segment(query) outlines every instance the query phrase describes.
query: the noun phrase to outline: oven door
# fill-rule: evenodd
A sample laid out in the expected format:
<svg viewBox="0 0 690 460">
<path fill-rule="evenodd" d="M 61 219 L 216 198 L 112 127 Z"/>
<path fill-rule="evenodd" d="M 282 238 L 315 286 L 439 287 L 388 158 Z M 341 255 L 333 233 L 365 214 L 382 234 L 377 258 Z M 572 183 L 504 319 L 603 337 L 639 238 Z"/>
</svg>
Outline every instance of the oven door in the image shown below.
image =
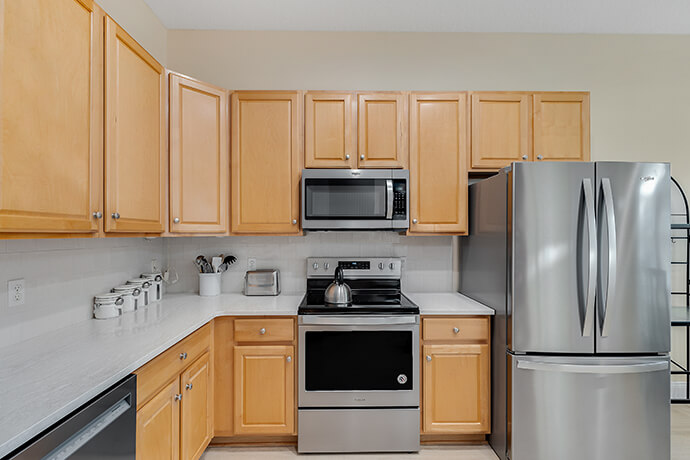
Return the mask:
<svg viewBox="0 0 690 460">
<path fill-rule="evenodd" d="M 407 196 L 409 171 L 403 170 L 330 170 L 316 169 L 303 171 L 302 178 L 301 211 L 303 228 L 309 230 L 405 229 L 409 227 Z"/>
<path fill-rule="evenodd" d="M 417 407 L 419 403 L 419 315 L 384 316 L 305 315 L 299 317 L 299 407 Z"/>
</svg>

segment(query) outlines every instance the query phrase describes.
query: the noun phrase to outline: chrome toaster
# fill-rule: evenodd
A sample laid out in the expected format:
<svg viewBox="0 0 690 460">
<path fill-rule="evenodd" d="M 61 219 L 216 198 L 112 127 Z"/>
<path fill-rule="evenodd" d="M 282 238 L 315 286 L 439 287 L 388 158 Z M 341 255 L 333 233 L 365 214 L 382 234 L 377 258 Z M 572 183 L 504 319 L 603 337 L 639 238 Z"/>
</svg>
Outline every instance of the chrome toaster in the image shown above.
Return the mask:
<svg viewBox="0 0 690 460">
<path fill-rule="evenodd" d="M 244 295 L 249 296 L 267 296 L 271 295 L 275 296 L 280 294 L 280 273 L 278 269 L 261 269 L 259 270 L 247 271 L 245 275 Z"/>
</svg>

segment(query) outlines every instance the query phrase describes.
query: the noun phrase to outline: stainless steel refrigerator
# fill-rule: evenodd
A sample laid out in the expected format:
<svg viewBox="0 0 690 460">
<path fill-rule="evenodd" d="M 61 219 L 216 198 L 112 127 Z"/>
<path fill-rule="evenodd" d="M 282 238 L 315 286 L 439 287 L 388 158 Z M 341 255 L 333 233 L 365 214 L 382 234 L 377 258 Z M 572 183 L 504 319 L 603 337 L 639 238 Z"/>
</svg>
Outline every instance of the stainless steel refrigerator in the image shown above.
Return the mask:
<svg viewBox="0 0 690 460">
<path fill-rule="evenodd" d="M 492 430 L 490 444 L 501 459 L 522 460 L 669 460 L 670 454 L 670 181 L 669 164 L 656 163 L 593 162 L 589 163 L 552 162 L 514 163 L 496 175 L 469 186 L 470 236 L 460 239 L 460 292 L 496 309 L 492 342 Z"/>
</svg>

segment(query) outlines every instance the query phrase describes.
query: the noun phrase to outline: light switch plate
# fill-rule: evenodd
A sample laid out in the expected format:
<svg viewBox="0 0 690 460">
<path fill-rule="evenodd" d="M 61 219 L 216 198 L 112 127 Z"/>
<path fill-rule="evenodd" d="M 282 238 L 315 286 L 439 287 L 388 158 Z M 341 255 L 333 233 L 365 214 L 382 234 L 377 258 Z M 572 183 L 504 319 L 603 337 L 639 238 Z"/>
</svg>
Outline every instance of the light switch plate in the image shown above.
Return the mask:
<svg viewBox="0 0 690 460">
<path fill-rule="evenodd" d="M 25 283 L 24 279 L 17 279 L 8 281 L 8 307 L 15 307 L 23 305 L 25 302 Z"/>
<path fill-rule="evenodd" d="M 247 259 L 247 270 L 250 271 L 256 270 L 256 258 L 252 257 L 251 257 Z"/>
</svg>

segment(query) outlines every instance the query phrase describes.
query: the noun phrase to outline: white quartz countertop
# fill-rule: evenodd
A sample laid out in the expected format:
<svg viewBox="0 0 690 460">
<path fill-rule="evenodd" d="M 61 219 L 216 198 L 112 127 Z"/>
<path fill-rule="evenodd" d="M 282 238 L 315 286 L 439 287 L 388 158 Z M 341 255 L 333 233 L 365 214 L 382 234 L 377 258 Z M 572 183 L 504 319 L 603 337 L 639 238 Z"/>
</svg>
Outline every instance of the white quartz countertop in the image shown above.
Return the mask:
<svg viewBox="0 0 690 460">
<path fill-rule="evenodd" d="M 456 292 L 446 292 L 442 293 L 404 293 L 407 297 L 419 306 L 421 315 L 494 315 L 495 313 L 493 309 L 468 297 Z"/>
<path fill-rule="evenodd" d="M 0 348 L 0 457 L 6 455 L 128 375 L 215 317 L 224 316 L 258 316 L 295 315 L 304 293 L 274 296 L 247 297 L 241 294 L 223 294 L 217 297 L 201 297 L 195 294 L 175 294 L 166 296 L 163 300 L 138 311 L 126 313 L 120 317 L 106 320 L 88 320 L 11 346 Z M 409 298 L 419 305 L 422 315 L 494 315 L 493 310 L 460 294 L 450 292 L 446 293 L 405 293 Z"/>
</svg>

